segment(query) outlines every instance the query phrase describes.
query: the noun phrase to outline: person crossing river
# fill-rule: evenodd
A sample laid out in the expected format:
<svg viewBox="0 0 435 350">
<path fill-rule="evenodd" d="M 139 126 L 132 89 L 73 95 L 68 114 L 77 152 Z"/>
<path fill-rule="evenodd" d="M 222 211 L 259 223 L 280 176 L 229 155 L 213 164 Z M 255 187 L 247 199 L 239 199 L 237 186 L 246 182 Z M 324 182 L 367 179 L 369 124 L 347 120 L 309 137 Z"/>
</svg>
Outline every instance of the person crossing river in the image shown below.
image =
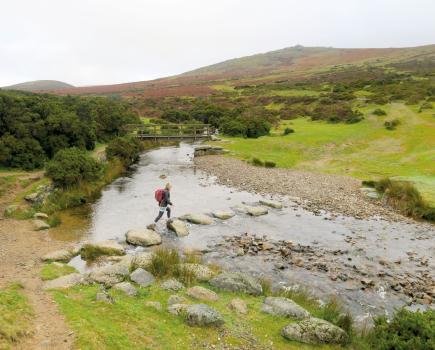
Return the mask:
<svg viewBox="0 0 435 350">
<path fill-rule="evenodd" d="M 160 220 L 166 210 L 168 219 L 167 222 L 172 224 L 173 220 L 171 218 L 171 208 L 168 206 L 175 206 L 170 200 L 170 191 L 172 187 L 171 183 L 167 183 L 165 188 L 162 193 L 162 198 L 160 202 L 159 203 L 159 213 L 152 224 L 148 225 L 147 229 L 151 229 L 154 230 L 158 221 Z"/>
</svg>

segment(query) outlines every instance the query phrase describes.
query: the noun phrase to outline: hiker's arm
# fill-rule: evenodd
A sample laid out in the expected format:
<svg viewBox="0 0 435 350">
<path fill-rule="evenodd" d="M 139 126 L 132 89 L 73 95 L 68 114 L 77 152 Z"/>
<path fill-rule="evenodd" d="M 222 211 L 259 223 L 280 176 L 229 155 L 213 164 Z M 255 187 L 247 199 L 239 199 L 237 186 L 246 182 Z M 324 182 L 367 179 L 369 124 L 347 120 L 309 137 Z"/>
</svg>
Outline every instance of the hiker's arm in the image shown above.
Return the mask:
<svg viewBox="0 0 435 350">
<path fill-rule="evenodd" d="M 172 202 L 170 200 L 169 192 L 167 191 L 164 193 L 165 197 L 166 203 L 172 206 L 173 206 Z"/>
</svg>

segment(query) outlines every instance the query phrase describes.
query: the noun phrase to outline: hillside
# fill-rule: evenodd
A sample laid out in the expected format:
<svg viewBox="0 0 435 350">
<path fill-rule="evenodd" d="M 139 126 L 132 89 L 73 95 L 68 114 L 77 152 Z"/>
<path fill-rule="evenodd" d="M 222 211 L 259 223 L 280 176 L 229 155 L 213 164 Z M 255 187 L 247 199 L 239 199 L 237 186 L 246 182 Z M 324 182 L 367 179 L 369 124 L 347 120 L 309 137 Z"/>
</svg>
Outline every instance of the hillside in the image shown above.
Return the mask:
<svg viewBox="0 0 435 350">
<path fill-rule="evenodd" d="M 9 86 L 2 87 L 2 89 L 28 91 L 55 90 L 75 88 L 74 86 L 63 82 L 52 80 L 36 80 L 38 81 L 33 81 L 16 84 Z"/>
</svg>

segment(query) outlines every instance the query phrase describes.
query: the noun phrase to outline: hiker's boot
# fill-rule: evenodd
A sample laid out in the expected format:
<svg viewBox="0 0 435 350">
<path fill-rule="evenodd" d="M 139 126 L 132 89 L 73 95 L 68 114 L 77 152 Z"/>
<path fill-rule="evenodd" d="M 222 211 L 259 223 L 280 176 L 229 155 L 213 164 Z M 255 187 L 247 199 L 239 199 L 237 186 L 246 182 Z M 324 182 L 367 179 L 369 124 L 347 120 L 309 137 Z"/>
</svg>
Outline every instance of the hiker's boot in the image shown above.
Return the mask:
<svg viewBox="0 0 435 350">
<path fill-rule="evenodd" d="M 154 231 L 156 226 L 157 225 L 153 223 L 149 225 L 148 224 L 147 229 L 153 230 Z"/>
<path fill-rule="evenodd" d="M 173 221 L 172 219 L 168 219 L 167 222 L 168 223 L 170 224 L 174 222 Z"/>
</svg>

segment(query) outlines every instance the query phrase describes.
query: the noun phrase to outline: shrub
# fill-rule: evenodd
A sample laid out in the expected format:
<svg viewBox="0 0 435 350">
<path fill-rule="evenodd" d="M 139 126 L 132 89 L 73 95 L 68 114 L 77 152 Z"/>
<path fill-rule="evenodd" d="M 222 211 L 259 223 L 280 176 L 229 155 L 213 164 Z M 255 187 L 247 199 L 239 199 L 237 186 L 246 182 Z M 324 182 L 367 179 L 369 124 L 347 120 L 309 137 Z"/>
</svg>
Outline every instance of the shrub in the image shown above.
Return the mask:
<svg viewBox="0 0 435 350">
<path fill-rule="evenodd" d="M 252 160 L 252 164 L 255 166 L 263 166 L 264 164 L 259 158 L 255 157 Z"/>
<path fill-rule="evenodd" d="M 387 121 L 384 123 L 384 127 L 385 126 L 387 130 L 394 130 L 398 127 L 397 126 L 401 124 L 400 120 L 396 119 L 392 120 L 394 121 Z"/>
<path fill-rule="evenodd" d="M 220 130 L 223 134 L 235 137 L 246 137 L 246 128 L 241 122 L 234 120 L 232 120 L 228 122 L 221 125 Z"/>
<path fill-rule="evenodd" d="M 295 132 L 294 129 L 286 127 L 286 129 L 284 131 L 284 136 L 285 136 L 287 135 Z"/>
<path fill-rule="evenodd" d="M 366 181 L 362 181 L 362 185 L 365 186 L 374 188 L 376 185 L 376 181 L 372 180 L 364 180 Z"/>
<path fill-rule="evenodd" d="M 414 350 L 418 349 L 425 350 L 434 349 L 435 339 L 435 310 L 430 309 L 422 313 L 418 311 L 413 313 L 402 307 L 394 316 L 390 323 L 384 315 L 374 319 L 375 327 L 371 341 L 372 345 L 371 349 L 378 350 L 398 349 L 405 350 Z"/>
<path fill-rule="evenodd" d="M 138 139 L 129 137 L 117 137 L 111 141 L 108 145 L 106 149 L 107 158 L 110 160 L 116 157 L 120 158 L 122 160 L 126 163 L 130 163 L 135 160 L 139 158 L 139 153 L 141 149 L 140 141 Z"/>
<path fill-rule="evenodd" d="M 47 219 L 47 223 L 52 227 L 55 227 L 60 226 L 62 222 L 61 215 L 58 213 L 56 213 L 52 215 Z"/>
<path fill-rule="evenodd" d="M 388 114 L 383 110 L 379 108 L 377 108 L 371 113 L 378 116 L 383 116 Z"/>
<path fill-rule="evenodd" d="M 53 159 L 47 163 L 46 168 L 47 170 L 46 175 L 51 178 L 56 185 L 61 186 L 73 185 L 78 183 L 81 181 L 89 181 L 97 179 L 101 174 L 101 170 L 103 169 L 103 165 L 97 160 L 86 156 L 85 152 L 77 148 L 73 147 L 57 152 Z"/>
<path fill-rule="evenodd" d="M 276 165 L 276 163 L 272 161 L 265 161 L 264 165 L 265 165 L 266 168 L 274 168 Z"/>
<path fill-rule="evenodd" d="M 422 110 L 427 109 L 433 109 L 433 107 L 431 103 L 427 102 L 423 103 L 419 110 L 419 113 L 423 112 L 422 111 Z"/>
</svg>

